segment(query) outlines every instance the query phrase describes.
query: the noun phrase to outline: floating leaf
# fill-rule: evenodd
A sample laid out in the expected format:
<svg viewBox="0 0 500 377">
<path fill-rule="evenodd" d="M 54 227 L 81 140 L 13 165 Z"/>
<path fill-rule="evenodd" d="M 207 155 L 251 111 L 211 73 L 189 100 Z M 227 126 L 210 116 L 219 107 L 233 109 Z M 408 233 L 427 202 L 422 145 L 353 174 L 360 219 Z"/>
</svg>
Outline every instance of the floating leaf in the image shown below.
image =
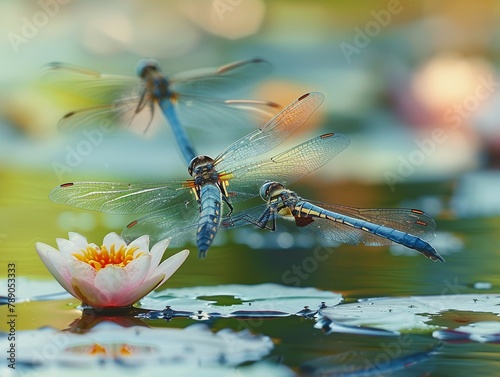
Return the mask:
<svg viewBox="0 0 500 377">
<path fill-rule="evenodd" d="M 383 298 L 363 300 L 359 302 L 330 307 L 320 310 L 321 315 L 335 323 L 346 326 L 363 326 L 372 327 L 389 331 L 414 330 L 423 330 L 428 331 L 436 329 L 438 326 L 429 323 L 436 315 L 450 310 L 467 311 L 474 313 L 492 313 L 500 316 L 500 295 L 485 295 L 466 294 L 462 295 L 418 296 L 398 298 Z"/>
<path fill-rule="evenodd" d="M 341 295 L 333 292 L 323 291 L 314 288 L 291 287 L 269 283 L 257 285 L 228 285 L 182 288 L 174 288 L 152 293 L 141 301 L 141 307 L 156 310 L 163 310 L 167 307 L 177 310 L 205 313 L 213 317 L 243 317 L 247 316 L 276 317 L 296 314 L 301 315 L 310 315 L 313 310 L 314 314 L 323 303 L 330 305 L 336 305 L 342 301 Z M 220 303 L 231 299 L 237 303 L 229 305 L 220 305 Z"/>
<path fill-rule="evenodd" d="M 473 341 L 483 343 L 489 342 L 500 343 L 500 321 L 483 321 L 481 322 L 472 323 L 465 326 L 461 326 L 455 329 L 447 329 L 434 331 L 432 335 L 438 339 L 446 341 Z"/>
</svg>

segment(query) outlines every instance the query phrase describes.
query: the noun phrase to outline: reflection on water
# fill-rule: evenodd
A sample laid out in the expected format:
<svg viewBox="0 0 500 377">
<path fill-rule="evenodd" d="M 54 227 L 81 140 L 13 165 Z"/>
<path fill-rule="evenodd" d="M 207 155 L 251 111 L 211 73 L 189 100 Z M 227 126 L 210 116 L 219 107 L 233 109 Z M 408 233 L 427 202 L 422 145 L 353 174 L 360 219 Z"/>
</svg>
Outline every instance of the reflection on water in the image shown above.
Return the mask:
<svg viewBox="0 0 500 377">
<path fill-rule="evenodd" d="M 307 376 L 348 376 L 352 377 L 361 376 L 368 376 L 391 375 L 411 368 L 411 373 L 415 375 L 428 373 L 434 369 L 430 363 L 425 363 L 441 349 L 441 344 L 437 343 L 426 350 L 419 352 L 412 352 L 408 350 L 400 350 L 399 354 L 392 357 L 388 357 L 379 353 L 373 352 L 351 351 L 332 356 L 323 357 L 303 364 L 300 369 L 303 374 Z"/>
<path fill-rule="evenodd" d="M 112 321 L 102 321 L 85 332 L 76 334 L 47 327 L 37 330 L 18 331 L 16 335 L 18 344 L 23 346 L 18 348 L 16 358 L 17 370 L 21 373 L 32 370 L 45 373 L 47 368 L 56 366 L 68 372 L 78 367 L 93 368 L 105 365 L 110 370 L 120 371 L 123 366 L 158 368 L 168 366 L 185 365 L 195 371 L 203 367 L 225 366 L 227 369 L 248 362 L 260 360 L 269 353 L 273 346 L 271 339 L 263 335 L 253 335 L 246 331 L 235 332 L 226 328 L 213 333 L 207 326 L 200 324 L 191 325 L 185 329 L 140 327 L 136 326 L 123 327 Z M 131 376 L 134 372 L 129 370 L 123 372 Z M 6 368 L 2 366 L 0 370 L 4 373 Z"/>
</svg>

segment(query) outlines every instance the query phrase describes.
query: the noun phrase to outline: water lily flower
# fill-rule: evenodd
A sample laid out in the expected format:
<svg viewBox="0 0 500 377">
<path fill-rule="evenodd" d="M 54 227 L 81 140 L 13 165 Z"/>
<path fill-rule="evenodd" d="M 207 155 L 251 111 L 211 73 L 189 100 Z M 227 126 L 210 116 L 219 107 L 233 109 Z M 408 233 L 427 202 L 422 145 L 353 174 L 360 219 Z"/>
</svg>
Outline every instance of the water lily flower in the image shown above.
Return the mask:
<svg viewBox="0 0 500 377">
<path fill-rule="evenodd" d="M 69 240 L 60 238 L 56 240 L 59 250 L 38 241 L 35 246 L 38 254 L 47 268 L 63 288 L 84 303 L 95 308 L 126 307 L 133 304 L 170 278 L 186 259 L 189 254 L 189 250 L 184 250 L 168 258 L 160 264 L 161 259 L 169 243 L 169 238 L 156 243 L 149 252 L 149 236 L 141 236 L 127 245 L 123 239 L 115 233 L 110 233 L 104 237 L 103 243 L 100 247 L 92 243 L 88 243 L 86 238 L 77 233 L 69 232 Z"/>
</svg>

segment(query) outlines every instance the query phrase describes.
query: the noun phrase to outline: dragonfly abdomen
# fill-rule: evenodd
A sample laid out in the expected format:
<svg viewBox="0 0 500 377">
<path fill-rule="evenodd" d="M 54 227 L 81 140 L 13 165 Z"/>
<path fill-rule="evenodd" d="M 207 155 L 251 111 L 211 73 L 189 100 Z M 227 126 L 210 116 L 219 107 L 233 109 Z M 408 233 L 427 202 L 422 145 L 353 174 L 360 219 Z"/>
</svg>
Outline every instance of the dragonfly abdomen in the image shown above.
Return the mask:
<svg viewBox="0 0 500 377">
<path fill-rule="evenodd" d="M 442 257 L 440 257 L 436 250 L 430 244 L 418 237 L 405 232 L 390 228 L 380 225 L 375 225 L 368 222 L 364 222 L 364 225 L 360 228 L 364 230 L 370 231 L 374 234 L 388 239 L 394 242 L 418 251 L 433 260 L 438 260 L 444 261 Z"/>
<path fill-rule="evenodd" d="M 297 213 L 296 217 L 317 217 L 321 218 L 328 219 L 328 218 L 325 212 L 328 212 L 323 209 L 319 207 L 308 202 L 302 201 L 298 201 L 295 205 L 294 209 Z M 329 219 L 332 220 L 334 219 Z"/>
<path fill-rule="evenodd" d="M 220 225 L 221 217 L 221 206 L 222 198 L 220 190 L 215 186 L 211 184 L 207 184 L 201 187 L 200 200 L 200 213 L 197 231 L 197 244 L 199 251 L 199 257 L 204 258 L 208 249 L 211 245 Z"/>
<path fill-rule="evenodd" d="M 320 207 L 307 202 L 298 202 L 295 209 L 299 210 L 299 216 L 304 217 L 316 217 L 325 219 L 336 222 L 371 233 L 378 236 L 418 251 L 433 260 L 445 261 L 430 244 L 418 237 L 408 233 L 395 229 L 340 214 L 326 210 Z"/>
<path fill-rule="evenodd" d="M 189 164 L 190 162 L 197 154 L 182 125 L 179 119 L 175 109 L 171 100 L 167 97 L 159 101 L 159 105 L 163 113 L 167 120 L 170 125 L 178 146 L 183 157 L 186 163 Z"/>
</svg>

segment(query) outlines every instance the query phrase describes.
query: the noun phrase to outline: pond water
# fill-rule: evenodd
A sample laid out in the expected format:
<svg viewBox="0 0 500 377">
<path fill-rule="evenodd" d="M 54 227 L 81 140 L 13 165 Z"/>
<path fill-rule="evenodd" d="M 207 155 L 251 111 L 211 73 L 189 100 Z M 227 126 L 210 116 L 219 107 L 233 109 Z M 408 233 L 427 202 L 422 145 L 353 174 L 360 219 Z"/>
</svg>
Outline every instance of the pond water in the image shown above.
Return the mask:
<svg viewBox="0 0 500 377">
<path fill-rule="evenodd" d="M 82 310 L 79 301 L 64 293 L 39 260 L 33 242 L 40 241 L 55 246 L 55 237 L 65 237 L 66 231 L 77 231 L 96 242 L 111 231 L 118 231 L 128 219 L 57 206 L 47 200 L 48 191 L 57 184 L 49 174 L 3 170 L 0 192 L 2 269 L 9 263 L 15 264 L 17 284 L 15 311 L 17 374 L 2 364 L 1 376 L 52 376 L 92 372 L 93 376 L 113 373 L 144 375 L 162 371 L 171 375 L 346 376 L 397 375 L 495 375 L 500 367 L 500 331 L 498 327 L 499 299 L 498 251 L 500 216 L 457 218 L 451 216 L 452 197 L 456 192 L 456 182 L 434 182 L 400 185 L 393 194 L 387 195 L 387 186 L 362 184 L 354 182 L 314 183 L 316 197 L 320 200 L 364 207 L 407 206 L 428 210 L 437 220 L 438 232 L 433 244 L 446 259 L 446 263 L 434 263 L 417 253 L 396 248 L 343 245 L 318 245 L 317 241 L 289 232 L 281 222 L 278 234 L 266 233 L 248 227 L 222 233 L 220 244 L 210 249 L 208 257 L 200 261 L 193 252 L 186 262 L 165 285 L 145 298 L 135 311 L 103 313 Z M 398 312 L 398 308 L 407 306 L 426 318 L 422 326 L 412 325 L 412 310 Z M 1 320 L 2 348 L 8 347 L 9 322 Z M 400 304 L 369 298 L 407 298 Z M 0 305 L 2 319 L 9 318 L 8 305 Z M 5 296 L 8 282 L 3 278 L 0 292 Z M 181 246 L 171 245 L 166 255 L 179 251 Z M 306 196 L 311 187 L 302 185 L 301 192 Z M 459 331 L 436 333 L 435 330 L 455 330 Z M 413 300 L 409 296 L 431 296 Z"/>
</svg>

